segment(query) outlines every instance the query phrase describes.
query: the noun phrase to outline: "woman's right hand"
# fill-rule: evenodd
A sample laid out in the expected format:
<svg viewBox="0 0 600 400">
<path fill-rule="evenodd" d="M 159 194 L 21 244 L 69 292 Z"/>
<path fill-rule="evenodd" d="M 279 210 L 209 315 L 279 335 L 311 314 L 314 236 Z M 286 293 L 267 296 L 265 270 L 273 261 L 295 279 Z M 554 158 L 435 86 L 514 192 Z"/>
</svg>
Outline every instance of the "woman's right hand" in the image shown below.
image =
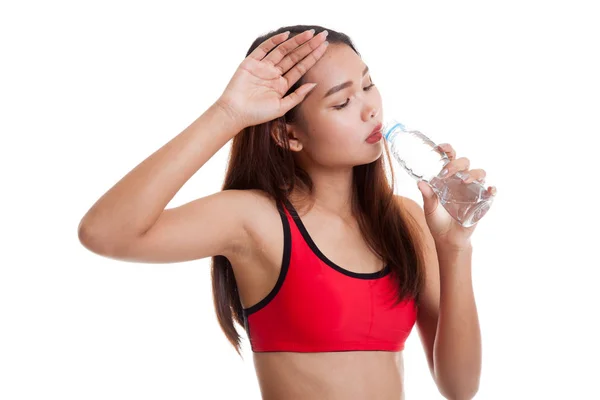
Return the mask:
<svg viewBox="0 0 600 400">
<path fill-rule="evenodd" d="M 307 83 L 301 86 L 295 91 L 287 96 L 283 97 L 290 87 L 300 79 L 323 55 L 327 47 L 326 39 L 327 31 L 322 32 L 315 36 L 313 30 L 308 30 L 286 41 L 289 34 L 284 33 L 273 36 L 262 43 L 242 61 L 226 88 L 216 103 L 226 111 L 236 122 L 239 126 L 246 127 L 260 124 L 280 117 L 302 101 L 313 88 L 315 84 Z M 277 48 L 268 54 L 276 46 Z"/>
</svg>

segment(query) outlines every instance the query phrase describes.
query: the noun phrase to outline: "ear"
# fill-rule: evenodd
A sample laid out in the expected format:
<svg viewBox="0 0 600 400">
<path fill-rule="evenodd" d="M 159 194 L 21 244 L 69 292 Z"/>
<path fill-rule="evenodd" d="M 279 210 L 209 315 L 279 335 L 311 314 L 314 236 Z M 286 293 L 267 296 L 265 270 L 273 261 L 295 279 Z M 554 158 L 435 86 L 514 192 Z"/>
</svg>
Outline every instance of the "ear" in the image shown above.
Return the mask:
<svg viewBox="0 0 600 400">
<path fill-rule="evenodd" d="M 280 147 L 284 148 L 284 140 L 286 137 L 289 144 L 290 150 L 297 152 L 301 151 L 303 147 L 302 143 L 301 143 L 297 134 L 297 129 L 294 125 L 280 122 L 274 124 L 271 130 L 271 136 L 275 143 Z"/>
</svg>

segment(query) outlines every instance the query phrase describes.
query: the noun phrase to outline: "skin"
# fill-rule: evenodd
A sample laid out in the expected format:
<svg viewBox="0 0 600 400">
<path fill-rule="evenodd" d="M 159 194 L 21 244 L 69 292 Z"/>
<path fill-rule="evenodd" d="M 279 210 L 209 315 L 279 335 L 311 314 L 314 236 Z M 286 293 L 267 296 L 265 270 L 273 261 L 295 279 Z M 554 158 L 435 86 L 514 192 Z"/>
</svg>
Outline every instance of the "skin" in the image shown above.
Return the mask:
<svg viewBox="0 0 600 400">
<path fill-rule="evenodd" d="M 302 216 L 303 221 L 318 246 L 330 259 L 354 272 L 376 272 L 384 265 L 367 247 L 358 233 L 358 227 L 350 209 L 350 198 L 353 166 L 369 163 L 382 156 L 383 143 L 368 144 L 365 140 L 382 120 L 382 100 L 376 86 L 372 86 L 370 73 L 363 74 L 366 64 L 349 46 L 338 44 L 330 45 L 326 53 L 304 76 L 305 82 L 317 82 L 316 86 L 300 105 L 300 120 L 294 124 L 288 124 L 286 133 L 296 160 L 310 175 L 314 183 L 314 207 Z M 404 397 L 402 352 L 383 352 L 362 351 L 358 352 L 306 353 L 253 353 L 255 366 L 264 399 L 299 399 L 316 398 L 341 399 L 362 399 L 367 398 L 396 399 Z M 262 267 L 267 269 L 261 278 L 240 277 L 239 281 L 254 281 L 239 290 L 245 308 L 261 300 L 274 286 L 279 273 L 282 251 L 281 224 L 274 204 L 263 198 L 261 221 L 265 222 L 251 235 L 257 239 L 251 249 L 263 249 L 258 253 L 249 249 L 234 261 L 238 263 L 238 270 L 253 271 Z M 439 314 L 440 289 L 438 256 L 434 239 L 429 230 L 423 210 L 411 200 L 399 197 L 401 204 L 417 218 L 426 234 L 428 253 L 426 257 L 430 278 L 427 283 L 417 326 L 433 374 L 434 345 Z M 440 146 L 453 161 L 447 166 L 452 172 L 468 170 L 469 163 L 467 158 L 456 159 L 456 153 L 450 144 Z M 324 98 L 329 89 L 345 81 L 352 81 L 351 86 Z M 485 177 L 485 170 L 471 170 L 467 182 Z M 298 210 L 303 208 L 299 199 L 302 195 L 298 190 L 292 197 L 292 202 Z M 449 264 L 453 264 L 459 253 L 451 253 Z"/>
<path fill-rule="evenodd" d="M 367 398 L 398 399 L 403 397 L 403 361 L 401 352 L 352 351 L 352 352 L 303 353 L 286 352 L 253 353 L 254 364 L 263 399 L 363 399 Z M 242 305 L 248 307 L 258 303 L 274 286 L 280 271 L 283 252 L 283 235 L 281 221 L 274 201 L 258 191 L 252 191 L 255 198 L 251 202 L 252 211 L 261 222 L 251 230 L 251 239 L 248 245 L 229 258 L 234 270 Z M 383 268 L 383 263 L 365 244 L 354 221 L 346 219 L 339 213 L 313 209 L 306 214 L 298 210 L 305 225 L 317 245 L 325 255 L 337 264 L 355 272 L 374 272 Z"/>
<path fill-rule="evenodd" d="M 282 225 L 275 203 L 265 194 L 255 190 L 226 190 L 201 198 L 175 208 L 166 208 L 176 193 L 220 148 L 245 127 L 276 119 L 300 102 L 300 118 L 297 123 L 287 125 L 285 131 L 296 160 L 310 175 L 314 183 L 313 207 L 307 211 L 300 188 L 290 198 L 316 245 L 329 259 L 351 271 L 365 273 L 379 271 L 384 265 L 362 239 L 356 220 L 350 211 L 352 167 L 371 162 L 382 156 L 383 142 L 369 144 L 364 140 L 382 120 L 382 101 L 376 86 L 366 90 L 371 83 L 370 74 L 363 75 L 366 64 L 346 45 L 324 45 L 325 35 L 307 32 L 288 40 L 283 33 L 267 40 L 242 62 L 221 97 L 188 127 L 130 171 L 98 200 L 83 217 L 78 228 L 79 241 L 89 250 L 106 257 L 132 262 L 157 263 L 183 262 L 224 254 L 231 262 L 243 307 L 250 307 L 265 297 L 274 286 L 280 271 L 283 248 Z M 426 248 L 425 260 L 426 280 L 416 325 L 434 382 L 447 399 L 471 399 L 478 389 L 481 364 L 480 334 L 471 281 L 471 236 L 475 227 L 463 228 L 447 214 L 427 184 L 419 183 L 424 206 L 398 195 L 399 205 L 412 215 L 421 227 Z M 252 353 L 263 399 L 403 399 L 403 353 L 361 351 L 332 353 Z M 448 178 L 457 172 L 469 172 L 468 182 L 485 179 L 485 170 L 469 168 L 469 159 L 457 156 L 450 144 L 440 146 L 450 158 Z M 317 87 L 307 95 L 310 85 L 305 84 L 292 94 L 283 98 L 289 87 L 303 76 L 306 82 L 317 82 Z M 332 87 L 346 81 L 353 84 L 324 100 L 323 95 Z M 334 109 L 348 100 L 347 108 Z M 265 55 L 278 44 L 278 50 Z"/>
</svg>

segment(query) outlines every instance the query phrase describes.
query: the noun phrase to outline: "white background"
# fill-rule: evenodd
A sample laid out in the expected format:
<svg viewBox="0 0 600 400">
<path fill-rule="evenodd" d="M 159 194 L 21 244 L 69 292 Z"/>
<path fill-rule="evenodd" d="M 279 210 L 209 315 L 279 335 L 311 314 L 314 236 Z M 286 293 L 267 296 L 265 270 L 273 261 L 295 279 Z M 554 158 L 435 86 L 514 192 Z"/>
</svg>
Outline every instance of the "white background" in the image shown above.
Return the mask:
<svg viewBox="0 0 600 400">
<path fill-rule="evenodd" d="M 593 1 L 411 2 L 370 1 L 362 3 L 307 1 L 210 2 L 210 8 L 201 2 L 3 2 L 0 11 L 1 254 L 0 263 L 0 399 L 260 399 L 248 342 L 244 341 L 245 360 L 240 359 L 219 329 L 212 304 L 208 259 L 179 264 L 153 265 L 126 263 L 103 258 L 86 250 L 77 240 L 77 224 L 89 207 L 123 175 L 195 120 L 221 93 L 255 37 L 286 24 L 317 24 L 347 33 L 354 40 L 383 96 L 385 117 L 396 118 L 442 142 L 449 142 L 477 168 L 484 168 L 499 192 L 495 203 L 474 234 L 473 278 L 483 337 L 484 360 L 479 399 L 600 398 L 596 382 L 599 351 L 597 269 L 598 184 L 597 173 L 600 97 L 599 16 Z M 441 399 L 428 371 L 416 330 L 411 333 L 405 352 L 407 399 Z M 228 143 L 181 190 L 169 205 L 174 206 L 220 190 L 229 149 Z M 423 203 L 415 183 L 396 166 L 397 192 Z"/>
</svg>

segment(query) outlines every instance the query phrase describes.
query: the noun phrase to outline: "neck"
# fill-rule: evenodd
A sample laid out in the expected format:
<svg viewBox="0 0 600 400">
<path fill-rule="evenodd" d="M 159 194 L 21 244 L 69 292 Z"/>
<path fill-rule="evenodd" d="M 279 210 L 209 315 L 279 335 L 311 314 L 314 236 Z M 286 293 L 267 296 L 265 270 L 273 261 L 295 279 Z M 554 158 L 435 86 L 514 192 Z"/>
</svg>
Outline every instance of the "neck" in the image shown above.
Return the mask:
<svg viewBox="0 0 600 400">
<path fill-rule="evenodd" d="M 327 213 L 341 217 L 343 219 L 348 219 L 352 217 L 352 198 L 353 170 L 351 167 L 347 169 L 308 171 L 313 183 L 313 192 L 309 199 L 311 203 L 314 202 L 314 208 Z M 309 195 L 300 189 L 296 189 L 297 194 L 292 196 L 294 198 L 300 198 Z"/>
</svg>

